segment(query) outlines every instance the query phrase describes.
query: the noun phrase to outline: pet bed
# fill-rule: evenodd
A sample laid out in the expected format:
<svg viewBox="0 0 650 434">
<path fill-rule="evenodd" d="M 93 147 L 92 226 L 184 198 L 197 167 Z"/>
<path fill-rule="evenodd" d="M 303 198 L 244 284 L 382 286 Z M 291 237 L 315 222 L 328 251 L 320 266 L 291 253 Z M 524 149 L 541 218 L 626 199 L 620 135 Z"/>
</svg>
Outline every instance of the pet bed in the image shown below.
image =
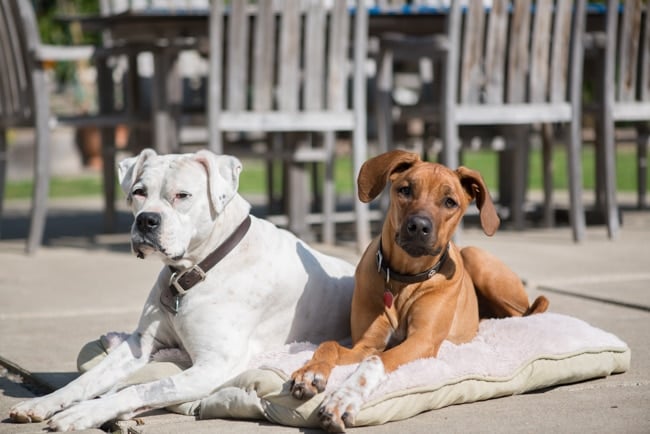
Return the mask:
<svg viewBox="0 0 650 434">
<path fill-rule="evenodd" d="M 577 382 L 623 372 L 629 369 L 631 353 L 626 344 L 617 337 L 573 317 L 552 313 L 545 313 L 528 317 L 485 320 L 481 323 L 478 335 L 469 343 L 456 345 L 444 341 L 437 357 L 413 361 L 392 372 L 362 407 L 355 420 L 355 426 L 375 425 L 411 417 L 422 412 L 452 405 L 523 393 L 546 387 Z M 325 394 L 320 394 L 307 401 L 300 401 L 291 397 L 288 389 L 290 374 L 311 358 L 316 345 L 306 343 L 288 344 L 275 352 L 264 353 L 252 361 L 246 371 L 219 387 L 206 399 L 171 407 L 174 412 L 197 415 L 200 419 L 217 418 L 264 419 L 277 424 L 305 427 L 318 426 L 317 410 Z M 157 361 L 148 365 L 128 380 L 129 384 L 160 378 L 180 371 L 184 367 L 167 361 Z M 83 348 L 80 358 L 82 371 L 94 364 L 105 354 L 103 347 L 96 343 Z M 357 366 L 337 366 L 332 372 L 326 391 L 334 390 Z M 157 360 L 163 360 L 165 355 L 159 355 Z"/>
</svg>

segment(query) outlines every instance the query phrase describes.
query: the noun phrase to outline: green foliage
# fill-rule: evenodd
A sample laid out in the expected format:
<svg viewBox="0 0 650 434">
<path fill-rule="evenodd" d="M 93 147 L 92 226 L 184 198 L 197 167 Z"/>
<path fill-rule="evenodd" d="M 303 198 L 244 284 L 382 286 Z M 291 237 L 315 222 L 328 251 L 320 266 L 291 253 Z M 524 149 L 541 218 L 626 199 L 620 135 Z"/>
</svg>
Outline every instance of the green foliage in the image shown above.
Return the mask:
<svg viewBox="0 0 650 434">
<path fill-rule="evenodd" d="M 75 33 L 70 30 L 75 28 L 65 17 L 99 13 L 99 0 L 32 0 L 37 18 L 40 36 L 43 43 L 55 45 L 73 45 L 84 44 L 97 45 L 99 36 L 95 34 L 83 34 L 77 26 Z M 56 78 L 59 83 L 66 83 L 75 79 L 75 66 L 67 62 L 60 62 L 55 65 Z"/>
</svg>

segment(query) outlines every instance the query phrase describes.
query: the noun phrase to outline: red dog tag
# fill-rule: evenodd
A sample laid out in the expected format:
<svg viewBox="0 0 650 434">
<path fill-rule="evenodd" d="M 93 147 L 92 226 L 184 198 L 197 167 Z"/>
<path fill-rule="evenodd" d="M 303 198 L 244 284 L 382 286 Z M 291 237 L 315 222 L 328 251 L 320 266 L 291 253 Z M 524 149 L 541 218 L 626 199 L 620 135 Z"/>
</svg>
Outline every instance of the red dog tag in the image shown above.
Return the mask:
<svg viewBox="0 0 650 434">
<path fill-rule="evenodd" d="M 390 291 L 386 290 L 385 289 L 383 296 L 383 300 L 386 307 L 390 309 L 392 307 L 393 301 L 393 295 Z"/>
</svg>

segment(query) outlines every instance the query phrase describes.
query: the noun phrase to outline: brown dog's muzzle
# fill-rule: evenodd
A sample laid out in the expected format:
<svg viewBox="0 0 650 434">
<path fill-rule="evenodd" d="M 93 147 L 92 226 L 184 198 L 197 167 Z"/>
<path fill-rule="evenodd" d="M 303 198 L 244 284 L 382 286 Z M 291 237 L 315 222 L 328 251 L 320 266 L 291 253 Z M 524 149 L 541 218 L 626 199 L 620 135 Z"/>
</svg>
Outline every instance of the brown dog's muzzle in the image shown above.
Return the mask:
<svg viewBox="0 0 650 434">
<path fill-rule="evenodd" d="M 411 256 L 416 257 L 428 255 L 434 255 L 438 254 L 434 250 L 434 245 L 436 244 L 436 240 L 434 224 L 431 218 L 425 215 L 419 214 L 413 214 L 407 218 L 401 226 L 398 236 L 396 240 L 397 244 Z"/>
</svg>

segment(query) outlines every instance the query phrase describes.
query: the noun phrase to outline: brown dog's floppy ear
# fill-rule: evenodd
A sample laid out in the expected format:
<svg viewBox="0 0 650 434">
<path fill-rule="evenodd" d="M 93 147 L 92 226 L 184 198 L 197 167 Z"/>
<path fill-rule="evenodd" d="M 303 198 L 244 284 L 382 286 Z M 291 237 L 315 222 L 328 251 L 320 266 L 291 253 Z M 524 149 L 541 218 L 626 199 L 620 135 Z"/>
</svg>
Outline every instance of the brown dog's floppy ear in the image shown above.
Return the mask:
<svg viewBox="0 0 650 434">
<path fill-rule="evenodd" d="M 393 150 L 379 155 L 365 162 L 361 167 L 357 181 L 359 199 L 365 203 L 369 202 L 379 195 L 383 190 L 391 174 L 408 169 L 415 163 L 421 161 L 418 154 L 399 150 Z"/>
<path fill-rule="evenodd" d="M 461 184 L 471 197 L 475 199 L 478 208 L 480 212 L 480 217 L 481 225 L 486 235 L 491 236 L 496 232 L 500 224 L 500 220 L 497 213 L 488 190 L 482 177 L 479 172 L 461 166 L 456 171 L 460 179 Z"/>
</svg>

